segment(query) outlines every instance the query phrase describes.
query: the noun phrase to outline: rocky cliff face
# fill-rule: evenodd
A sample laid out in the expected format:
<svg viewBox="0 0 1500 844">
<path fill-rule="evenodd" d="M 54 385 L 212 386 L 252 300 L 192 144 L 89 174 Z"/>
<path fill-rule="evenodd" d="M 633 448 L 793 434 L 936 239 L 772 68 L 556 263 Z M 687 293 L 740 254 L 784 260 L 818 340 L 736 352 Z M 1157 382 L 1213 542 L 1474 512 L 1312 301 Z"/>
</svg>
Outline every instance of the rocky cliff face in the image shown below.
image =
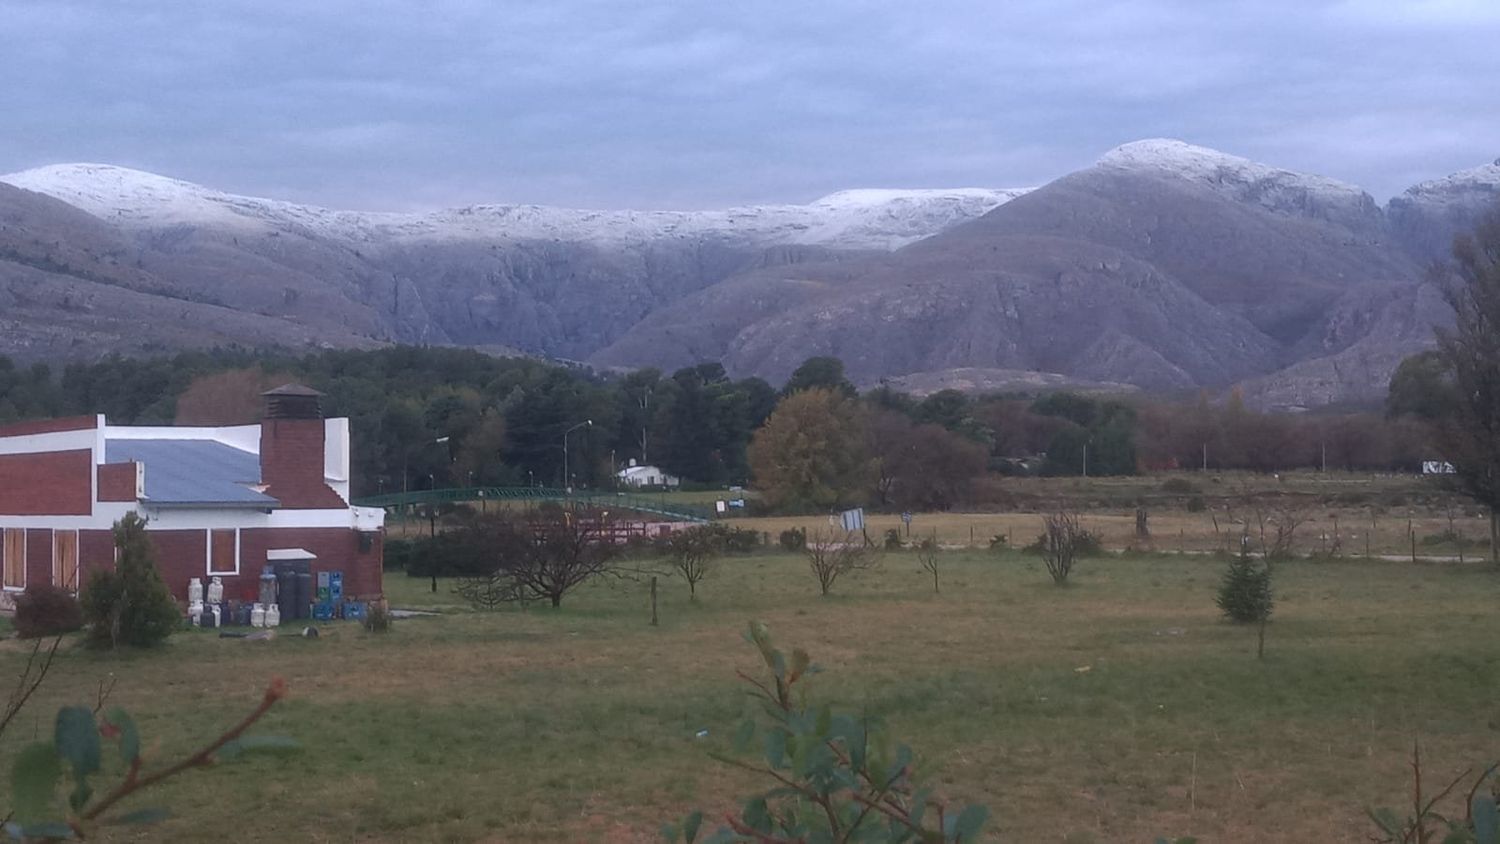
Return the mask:
<svg viewBox="0 0 1500 844">
<path fill-rule="evenodd" d="M 1266 406 L 1292 407 L 1378 400 L 1399 360 L 1431 344 L 1431 328 L 1447 319 L 1446 309 L 1427 279 L 1429 261 L 1414 221 L 1443 215 L 1434 242 L 1470 226 L 1487 205 L 1488 169 L 1412 190 L 1402 212 L 1387 213 L 1359 188 L 1172 141 L 1146 141 L 1114 149 L 1091 168 L 1063 177 L 984 216 L 879 259 L 733 279 L 669 306 L 593 357 L 599 362 L 622 363 L 643 354 L 647 336 L 658 338 L 652 363 L 669 366 L 698 354 L 722 359 L 731 370 L 779 377 L 810 354 L 838 354 L 860 379 L 967 367 L 1032 370 L 1161 390 L 1245 384 L 1250 399 Z M 694 315 L 710 318 L 714 329 L 705 336 L 693 333 Z M 674 352 L 678 337 L 692 341 Z"/>
<path fill-rule="evenodd" d="M 805 205 L 759 206 L 708 212 L 584 211 L 496 204 L 410 215 L 344 212 L 241 196 L 109 165 L 58 165 L 0 178 L 0 353 L 26 358 L 67 358 L 211 345 L 352 346 L 410 342 L 502 348 L 611 366 L 677 366 L 717 359 L 733 372 L 781 379 L 810 354 L 836 354 L 863 383 L 913 373 L 941 382 L 946 371 L 1031 371 L 1082 382 L 1125 383 L 1159 391 L 1243 384 L 1254 402 L 1290 406 L 1375 398 L 1400 358 L 1425 346 L 1447 311 L 1426 273 L 1454 237 L 1500 199 L 1500 163 L 1415 186 L 1384 209 L 1357 187 L 1173 141 L 1155 140 L 1122 145 L 1091 166 L 1033 191 L 975 189 L 841 192 Z"/>
</svg>

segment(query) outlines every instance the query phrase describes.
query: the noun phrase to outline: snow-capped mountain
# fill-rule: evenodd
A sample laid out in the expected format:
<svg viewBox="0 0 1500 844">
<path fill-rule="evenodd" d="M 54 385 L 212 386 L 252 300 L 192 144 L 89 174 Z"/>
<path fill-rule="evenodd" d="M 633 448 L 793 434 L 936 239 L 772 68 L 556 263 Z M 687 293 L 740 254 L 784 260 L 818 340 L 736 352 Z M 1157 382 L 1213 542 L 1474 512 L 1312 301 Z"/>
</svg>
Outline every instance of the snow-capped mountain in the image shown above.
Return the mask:
<svg viewBox="0 0 1500 844">
<path fill-rule="evenodd" d="M 1470 228 L 1479 215 L 1500 206 L 1500 159 L 1490 164 L 1461 171 L 1448 176 L 1423 182 L 1408 189 L 1389 203 L 1387 214 L 1394 228 L 1409 250 L 1427 260 L 1443 259 L 1447 256 L 1455 235 Z"/>
<path fill-rule="evenodd" d="M 532 205 L 480 205 L 421 213 L 382 213 L 343 211 L 226 193 L 192 183 L 113 165 L 79 163 L 48 166 L 0 176 L 0 182 L 51 196 L 115 224 L 136 229 L 188 225 L 247 231 L 280 230 L 361 243 L 416 239 L 455 240 L 549 240 L 627 244 L 672 239 L 712 237 L 768 245 L 820 245 L 846 249 L 895 249 L 977 216 L 1025 193 L 1027 189 L 855 190 L 839 192 L 805 205 L 746 206 L 719 211 L 639 211 L 581 210 Z"/>
<path fill-rule="evenodd" d="M 1099 168 L 1149 173 L 1193 183 L 1237 201 L 1257 204 L 1272 211 L 1313 217 L 1355 218 L 1379 213 L 1374 198 L 1357 186 L 1323 176 L 1295 172 L 1173 139 L 1148 139 L 1119 146 L 1101 157 L 1097 164 Z"/>
<path fill-rule="evenodd" d="M 1472 202 L 1486 198 L 1500 200 L 1500 158 L 1492 163 L 1465 170 L 1440 178 L 1423 182 L 1406 190 L 1402 196 L 1410 200 L 1434 203 Z"/>
<path fill-rule="evenodd" d="M 666 369 L 714 359 L 737 375 L 758 374 L 776 380 L 812 354 L 838 354 L 858 380 L 963 369 L 1029 371 L 1171 391 L 1243 383 L 1247 398 L 1267 405 L 1375 398 L 1401 356 L 1423 347 L 1444 311 L 1426 283 L 1428 265 L 1500 198 L 1500 162 L 1417 185 L 1382 208 L 1360 188 L 1174 140 L 1154 139 L 1120 145 L 1092 165 L 1035 189 L 849 190 L 809 202 L 703 211 L 576 210 L 530 205 L 482 205 L 415 213 L 353 212 L 230 194 L 191 183 L 105 164 L 57 164 L 0 177 L 0 354 L 43 360 L 213 345 L 344 346 L 402 342 L 500 347 L 608 366 L 654 365 Z"/>
</svg>

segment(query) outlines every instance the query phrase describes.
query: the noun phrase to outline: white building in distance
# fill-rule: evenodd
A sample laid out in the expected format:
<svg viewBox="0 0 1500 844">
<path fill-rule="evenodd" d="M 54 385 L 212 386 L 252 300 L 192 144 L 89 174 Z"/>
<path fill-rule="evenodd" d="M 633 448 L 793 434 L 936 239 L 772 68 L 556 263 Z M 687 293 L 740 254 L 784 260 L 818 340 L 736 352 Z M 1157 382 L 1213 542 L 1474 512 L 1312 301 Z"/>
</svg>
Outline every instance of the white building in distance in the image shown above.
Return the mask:
<svg viewBox="0 0 1500 844">
<path fill-rule="evenodd" d="M 618 479 L 623 485 L 637 488 L 648 487 L 676 487 L 680 485 L 680 478 L 666 473 L 658 467 L 650 465 L 638 465 L 633 458 L 627 467 L 620 470 L 617 474 Z"/>
</svg>

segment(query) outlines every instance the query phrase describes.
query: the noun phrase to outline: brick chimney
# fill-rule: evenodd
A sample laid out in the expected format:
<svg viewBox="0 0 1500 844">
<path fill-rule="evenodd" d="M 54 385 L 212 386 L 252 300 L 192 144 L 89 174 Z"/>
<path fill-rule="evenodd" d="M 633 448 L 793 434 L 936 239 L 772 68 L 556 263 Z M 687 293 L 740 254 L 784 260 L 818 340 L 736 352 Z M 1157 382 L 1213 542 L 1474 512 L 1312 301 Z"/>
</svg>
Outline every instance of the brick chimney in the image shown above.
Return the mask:
<svg viewBox="0 0 1500 844">
<path fill-rule="evenodd" d="M 277 499 L 283 509 L 341 509 L 349 506 L 324 480 L 325 452 L 325 427 L 320 404 L 321 394 L 305 386 L 288 384 L 264 393 L 265 410 L 261 424 L 260 456 L 262 484 L 266 494 Z"/>
</svg>

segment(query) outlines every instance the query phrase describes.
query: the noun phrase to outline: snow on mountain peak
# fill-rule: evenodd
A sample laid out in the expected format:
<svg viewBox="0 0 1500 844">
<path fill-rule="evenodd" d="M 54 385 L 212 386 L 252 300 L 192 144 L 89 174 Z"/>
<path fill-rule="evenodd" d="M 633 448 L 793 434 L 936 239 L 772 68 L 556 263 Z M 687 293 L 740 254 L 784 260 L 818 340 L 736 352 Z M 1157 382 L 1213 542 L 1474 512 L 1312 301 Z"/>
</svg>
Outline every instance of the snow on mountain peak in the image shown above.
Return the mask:
<svg viewBox="0 0 1500 844">
<path fill-rule="evenodd" d="M 80 163 L 53 165 L 1 176 L 0 181 L 57 198 L 107 221 L 130 227 L 192 225 L 243 230 L 288 230 L 362 242 L 395 239 L 554 239 L 642 243 L 661 238 L 692 236 L 723 237 L 773 244 L 818 244 L 846 248 L 895 249 L 981 215 L 1027 191 L 976 188 L 899 190 L 871 189 L 840 191 L 805 205 L 766 205 L 697 212 L 580 210 L 531 205 L 480 205 L 422 213 L 375 213 L 338 211 L 274 200 L 233 195 L 187 182 L 114 165 Z"/>
<path fill-rule="evenodd" d="M 1239 200 L 1254 201 L 1273 209 L 1303 212 L 1309 211 L 1308 202 L 1315 197 L 1323 202 L 1342 205 L 1373 206 L 1373 201 L 1360 187 L 1330 178 L 1287 170 L 1178 140 L 1159 138 L 1132 142 L 1113 149 L 1098 160 L 1098 166 L 1107 169 L 1151 172 L 1194 182 Z"/>
<path fill-rule="evenodd" d="M 1437 203 L 1458 202 L 1487 202 L 1492 197 L 1500 198 L 1500 158 L 1493 163 L 1457 172 L 1445 177 L 1420 183 L 1406 190 L 1402 197 L 1411 200 Z"/>
</svg>

